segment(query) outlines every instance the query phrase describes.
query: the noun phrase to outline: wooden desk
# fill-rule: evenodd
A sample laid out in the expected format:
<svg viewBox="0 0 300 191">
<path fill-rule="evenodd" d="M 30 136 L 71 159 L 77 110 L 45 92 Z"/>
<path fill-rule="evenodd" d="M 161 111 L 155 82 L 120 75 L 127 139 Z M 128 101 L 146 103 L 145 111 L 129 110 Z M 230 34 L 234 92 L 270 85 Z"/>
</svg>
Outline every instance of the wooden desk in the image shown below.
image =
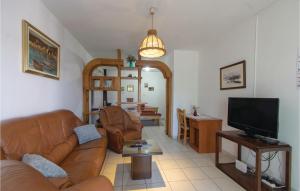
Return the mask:
<svg viewBox="0 0 300 191">
<path fill-rule="evenodd" d="M 187 119 L 189 120 L 190 134 L 190 144 L 192 148 L 196 151 L 200 153 L 214 153 L 216 148 L 216 133 L 222 129 L 222 120 L 204 115 L 196 116 L 197 117 L 187 114 Z"/>
</svg>

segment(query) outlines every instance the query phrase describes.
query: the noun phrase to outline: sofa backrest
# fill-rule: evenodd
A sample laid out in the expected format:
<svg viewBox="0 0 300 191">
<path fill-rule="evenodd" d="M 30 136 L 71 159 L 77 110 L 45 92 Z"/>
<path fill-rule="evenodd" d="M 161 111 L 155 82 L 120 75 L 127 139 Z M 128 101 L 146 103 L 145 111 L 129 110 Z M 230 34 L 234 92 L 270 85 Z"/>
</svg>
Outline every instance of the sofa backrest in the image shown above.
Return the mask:
<svg viewBox="0 0 300 191">
<path fill-rule="evenodd" d="M 124 124 L 124 113 L 125 111 L 119 106 L 109 106 L 111 107 L 107 107 L 102 110 L 101 111 L 102 114 L 101 121 L 103 124 L 104 125 L 116 126 L 121 125 L 123 126 Z"/>
<path fill-rule="evenodd" d="M 6 156 L 1 156 L 1 158 L 17 160 L 21 160 L 22 156 L 27 153 L 40 154 L 56 163 L 61 162 L 77 144 L 77 139 L 73 132 L 73 128 L 74 128 L 82 124 L 79 118 L 70 111 L 66 110 L 60 110 L 56 111 L 32 116 L 1 121 L 1 139 L 0 137 L 1 154 Z"/>
</svg>

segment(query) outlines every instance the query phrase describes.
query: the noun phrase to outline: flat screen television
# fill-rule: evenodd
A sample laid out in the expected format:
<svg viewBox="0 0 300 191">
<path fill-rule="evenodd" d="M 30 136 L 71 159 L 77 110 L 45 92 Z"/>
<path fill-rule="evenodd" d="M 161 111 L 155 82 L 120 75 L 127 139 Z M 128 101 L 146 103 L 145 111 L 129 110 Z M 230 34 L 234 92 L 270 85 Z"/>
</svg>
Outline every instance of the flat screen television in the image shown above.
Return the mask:
<svg viewBox="0 0 300 191">
<path fill-rule="evenodd" d="M 259 135 L 273 138 L 277 139 L 278 133 L 278 120 L 279 102 L 279 98 L 244 98 L 230 97 L 228 103 L 228 119 L 227 121 L 228 125 L 238 129 L 243 130 L 246 134 L 250 136 Z"/>
</svg>

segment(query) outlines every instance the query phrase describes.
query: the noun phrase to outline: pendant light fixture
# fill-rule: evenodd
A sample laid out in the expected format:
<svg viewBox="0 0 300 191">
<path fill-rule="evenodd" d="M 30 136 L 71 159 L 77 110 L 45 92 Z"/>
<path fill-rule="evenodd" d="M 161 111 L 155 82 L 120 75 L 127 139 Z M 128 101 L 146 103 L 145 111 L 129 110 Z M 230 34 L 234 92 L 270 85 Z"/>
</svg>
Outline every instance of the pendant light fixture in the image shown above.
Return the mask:
<svg viewBox="0 0 300 191">
<path fill-rule="evenodd" d="M 154 8 L 152 6 L 150 9 L 150 14 L 152 18 L 152 28 L 149 30 L 148 31 L 147 35 L 143 40 L 141 43 L 139 50 L 139 55 L 143 57 L 150 58 L 157 58 L 165 55 L 166 53 L 165 47 L 163 41 L 158 37 L 157 32 L 153 27 Z"/>
</svg>

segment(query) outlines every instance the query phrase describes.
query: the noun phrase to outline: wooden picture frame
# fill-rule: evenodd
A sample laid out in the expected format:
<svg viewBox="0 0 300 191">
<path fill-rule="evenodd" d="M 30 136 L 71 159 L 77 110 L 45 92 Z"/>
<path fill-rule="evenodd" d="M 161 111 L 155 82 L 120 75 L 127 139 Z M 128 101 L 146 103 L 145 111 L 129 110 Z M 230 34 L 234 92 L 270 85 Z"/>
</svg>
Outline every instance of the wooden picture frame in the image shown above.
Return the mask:
<svg viewBox="0 0 300 191">
<path fill-rule="evenodd" d="M 38 29 L 36 28 L 27 21 L 23 20 L 22 23 L 22 64 L 23 72 L 30 73 L 50 78 L 57 79 L 57 81 L 60 77 L 60 45 L 58 44 Z"/>
<path fill-rule="evenodd" d="M 238 89 L 245 88 L 246 88 L 246 61 L 244 60 L 231 65 L 230 65 L 220 68 L 220 90 Z"/>
</svg>

